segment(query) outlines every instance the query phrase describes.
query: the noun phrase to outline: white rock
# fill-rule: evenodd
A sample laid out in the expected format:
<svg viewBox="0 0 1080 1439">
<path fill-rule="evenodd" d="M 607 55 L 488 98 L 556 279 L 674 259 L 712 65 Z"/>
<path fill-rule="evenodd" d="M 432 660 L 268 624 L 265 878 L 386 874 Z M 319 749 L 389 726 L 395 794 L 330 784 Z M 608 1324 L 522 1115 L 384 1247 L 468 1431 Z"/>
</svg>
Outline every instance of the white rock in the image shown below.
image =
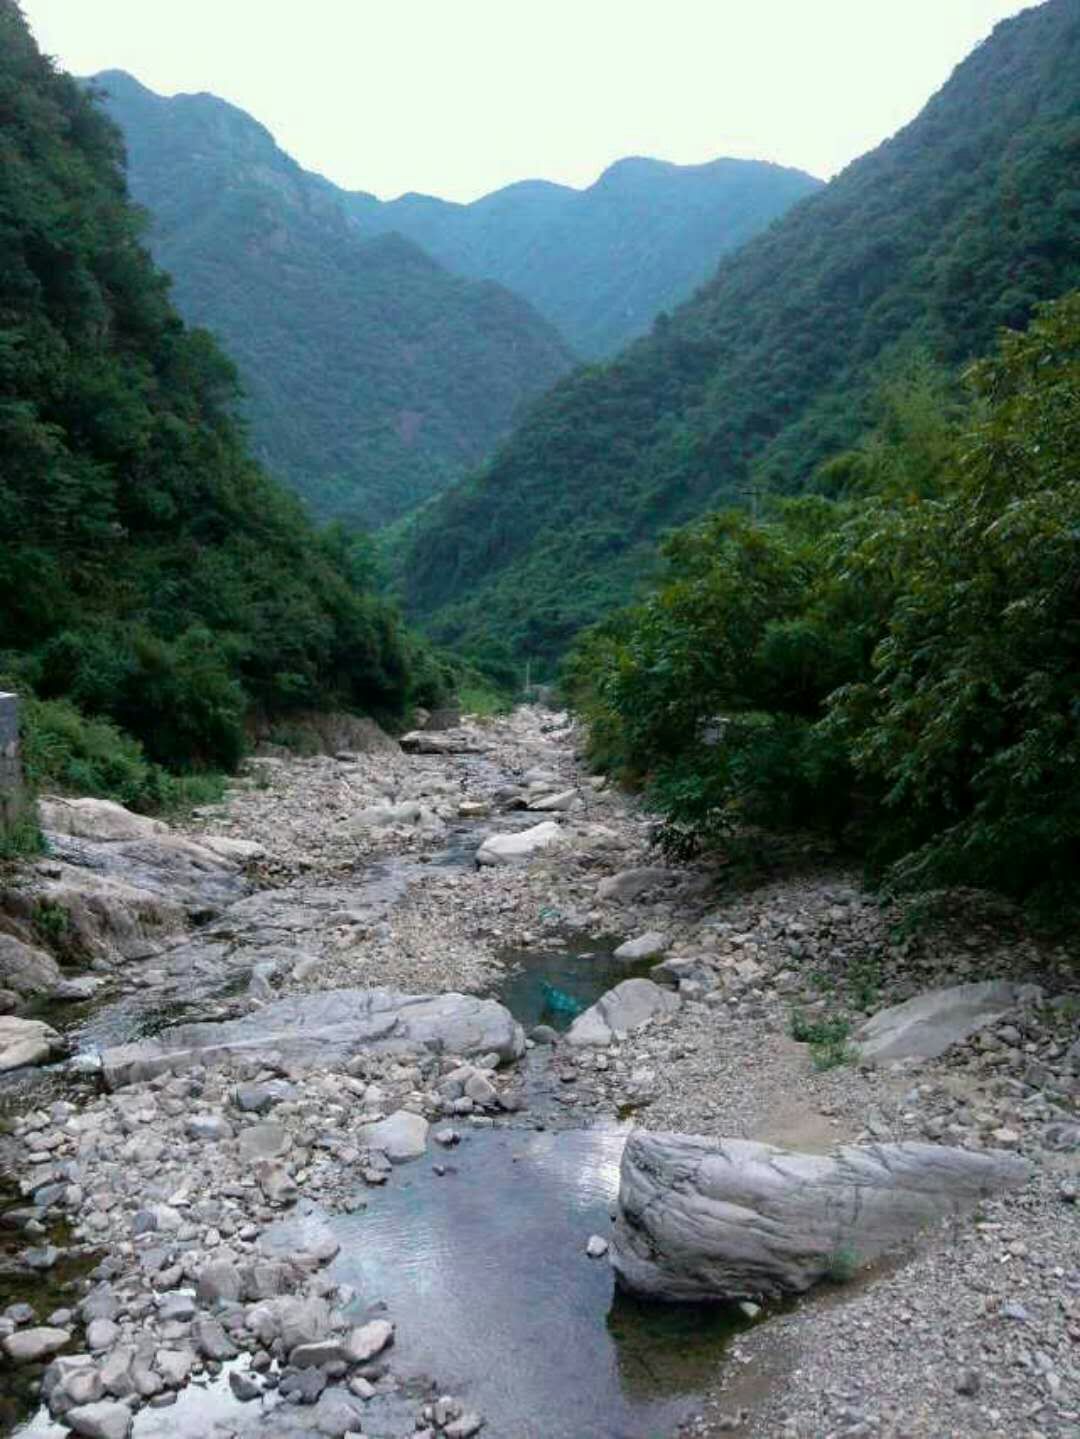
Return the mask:
<svg viewBox="0 0 1080 1439">
<path fill-rule="evenodd" d="M 366 1147 L 382 1151 L 392 1163 L 400 1163 L 420 1157 L 426 1152 L 429 1123 L 424 1117 L 406 1110 L 400 1110 L 381 1121 L 360 1126 L 356 1133 L 357 1142 Z"/>
<path fill-rule="evenodd" d="M 1037 986 L 997 980 L 978 982 L 928 991 L 905 1002 L 874 1014 L 855 1034 L 860 1056 L 865 1061 L 884 1062 L 901 1059 L 923 1060 L 936 1058 L 952 1045 L 963 1041 L 1019 1004 L 1037 999 L 1042 994 Z"/>
<path fill-rule="evenodd" d="M 659 956 L 668 948 L 668 937 L 659 931 L 649 931 L 639 936 L 629 940 L 618 946 L 614 952 L 614 958 L 624 961 L 643 961 Z"/>
<path fill-rule="evenodd" d="M 535 812 L 557 812 L 568 811 L 580 805 L 580 800 L 576 789 L 569 789 L 552 795 L 548 795 L 530 802 L 528 806 L 529 810 Z"/>
<path fill-rule="evenodd" d="M 57 1031 L 43 1021 L 16 1017 L 9 1015 L 0 1015 L 0 1074 L 25 1066 L 39 1065 L 48 1061 L 53 1051 L 53 1046 L 62 1044 L 61 1037 Z"/>
<path fill-rule="evenodd" d="M 41 1326 L 19 1330 L 3 1339 L 1 1346 L 8 1357 L 15 1363 L 36 1362 L 56 1352 L 69 1342 L 71 1335 L 69 1330 L 47 1326 Z"/>
<path fill-rule="evenodd" d="M 104 842 L 136 840 L 169 833 L 171 828 L 162 821 L 134 813 L 115 802 L 103 799 L 44 796 L 39 802 L 39 819 L 44 830 L 73 837 Z"/>
<path fill-rule="evenodd" d="M 546 821 L 517 833 L 490 835 L 477 850 L 476 859 L 479 864 L 489 866 L 510 864 L 525 860 L 563 842 L 563 832 L 555 821 Z"/>
<path fill-rule="evenodd" d="M 352 1329 L 345 1340 L 344 1351 L 346 1362 L 353 1364 L 364 1364 L 380 1353 L 393 1342 L 395 1325 L 387 1320 L 374 1320 L 363 1326 Z"/>
<path fill-rule="evenodd" d="M 69 1410 L 64 1416 L 64 1422 L 78 1434 L 90 1439 L 126 1439 L 130 1435 L 133 1423 L 133 1413 L 126 1405 L 115 1401 L 103 1400 Z"/>
<path fill-rule="evenodd" d="M 681 1003 L 678 995 L 645 979 L 633 978 L 621 982 L 575 1019 L 562 1041 L 572 1047 L 598 1046 L 606 1047 L 619 1035 L 632 1032 L 654 1017 L 676 1011 Z"/>
<path fill-rule="evenodd" d="M 594 1234 L 588 1240 L 586 1246 L 586 1253 L 591 1258 L 600 1258 L 607 1254 L 609 1247 L 608 1241 L 601 1236 Z"/>
</svg>

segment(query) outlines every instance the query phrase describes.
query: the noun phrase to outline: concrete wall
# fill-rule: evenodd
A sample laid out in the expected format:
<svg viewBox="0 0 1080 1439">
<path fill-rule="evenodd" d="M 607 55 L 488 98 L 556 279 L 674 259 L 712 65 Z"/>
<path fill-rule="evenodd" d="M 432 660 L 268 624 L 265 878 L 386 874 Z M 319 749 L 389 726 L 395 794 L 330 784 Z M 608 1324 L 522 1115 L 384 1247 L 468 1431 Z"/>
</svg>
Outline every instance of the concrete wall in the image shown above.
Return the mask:
<svg viewBox="0 0 1080 1439">
<path fill-rule="evenodd" d="M 25 798 L 21 765 L 19 755 L 18 699 L 14 694 L 0 693 L 0 830 L 5 830 L 24 813 Z"/>
</svg>

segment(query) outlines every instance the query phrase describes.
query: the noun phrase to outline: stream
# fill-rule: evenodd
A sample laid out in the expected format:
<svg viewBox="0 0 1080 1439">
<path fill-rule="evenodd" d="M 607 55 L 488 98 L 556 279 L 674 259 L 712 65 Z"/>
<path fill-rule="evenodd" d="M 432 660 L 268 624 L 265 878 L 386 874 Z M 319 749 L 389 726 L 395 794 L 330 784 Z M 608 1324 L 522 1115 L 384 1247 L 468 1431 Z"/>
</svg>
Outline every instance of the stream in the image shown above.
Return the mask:
<svg viewBox="0 0 1080 1439">
<path fill-rule="evenodd" d="M 557 1104 L 551 1047 L 537 1044 L 522 1059 L 528 1108 L 487 1129 L 462 1126 L 461 1143 L 448 1151 L 433 1143 L 424 1158 L 396 1168 L 385 1189 L 361 1188 L 353 1213 L 328 1215 L 305 1199 L 265 1235 L 284 1254 L 296 1247 L 297 1234 L 328 1233 L 341 1247 L 327 1274 L 358 1292 L 350 1316 L 360 1323 L 387 1311 L 398 1327 L 390 1359 L 397 1392 L 377 1395 L 365 1406 L 365 1434 L 401 1439 L 415 1431 L 417 1405 L 433 1392 L 453 1393 L 486 1418 L 485 1433 L 515 1439 L 656 1439 L 672 1435 L 716 1378 L 726 1340 L 747 1322 L 735 1307 L 648 1305 L 617 1293 L 608 1262 L 585 1255 L 589 1236 L 609 1233 L 627 1124 L 608 1117 L 583 1128 Z M 42 1013 L 72 1034 L 73 1060 L 7 1080 L 0 1098 L 19 1107 L 45 1102 L 92 1080 L 92 1059 L 97 1050 L 145 1035 L 182 1018 L 217 1018 L 251 978 L 250 957 L 235 941 L 246 906 L 265 913 L 293 901 L 289 891 L 263 891 L 233 906 L 184 945 L 152 961 L 163 980 L 112 999 Z M 528 1031 L 540 1023 L 560 1030 L 611 986 L 649 966 L 630 967 L 613 959 L 614 940 L 580 945 L 557 942 L 503 955 L 505 975 L 492 990 Z M 228 1433 L 304 1433 L 304 1412 L 268 1394 L 255 1404 L 240 1405 L 229 1389 L 228 1370 L 248 1363 L 241 1357 L 215 1377 L 196 1376 L 169 1408 L 138 1410 L 133 1433 L 143 1439 Z M 395 859 L 367 866 L 349 885 L 349 905 L 386 913 L 426 871 L 471 862 L 477 840 L 467 824 L 427 864 Z M 42 1406 L 13 1432 L 25 1439 L 68 1434 Z"/>
</svg>

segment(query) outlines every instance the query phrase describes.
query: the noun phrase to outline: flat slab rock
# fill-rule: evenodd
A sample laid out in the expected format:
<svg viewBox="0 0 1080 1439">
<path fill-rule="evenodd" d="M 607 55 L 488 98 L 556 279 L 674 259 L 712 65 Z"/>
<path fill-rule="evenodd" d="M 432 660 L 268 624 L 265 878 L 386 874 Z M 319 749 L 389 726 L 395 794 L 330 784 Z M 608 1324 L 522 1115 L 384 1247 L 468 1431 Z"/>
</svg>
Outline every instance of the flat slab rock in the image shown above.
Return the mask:
<svg viewBox="0 0 1080 1439">
<path fill-rule="evenodd" d="M 789 1151 L 754 1142 L 639 1130 L 631 1134 L 623 1154 L 611 1260 L 620 1284 L 627 1290 L 654 1299 L 678 1301 L 771 1297 L 804 1292 L 841 1266 L 862 1265 L 878 1257 L 932 1222 L 965 1210 L 991 1193 L 1024 1185 L 1031 1171 L 1025 1160 L 1004 1152 L 977 1152 L 923 1143 L 844 1146 L 825 1156 Z"/>
<path fill-rule="evenodd" d="M 364 990 L 336 989 L 285 997 L 241 1018 L 226 1021 L 184 1024 L 162 1031 L 160 1035 L 104 1051 L 101 1057 L 104 1082 L 113 1089 L 168 1071 L 179 1071 L 196 1064 L 209 1064 L 235 1056 L 273 1055 L 292 1065 L 337 1065 L 369 1049 L 398 1048 L 404 1043 L 468 1057 L 494 1053 L 507 1063 L 524 1053 L 524 1033 L 507 1009 L 496 1001 L 458 994 L 413 995 L 377 988 Z"/>
<path fill-rule="evenodd" d="M 43 1021 L 0 1015 L 0 1073 L 7 1072 L 18 1068 L 46 1063 L 61 1048 L 63 1041 L 59 1033 Z"/>
<path fill-rule="evenodd" d="M 996 980 L 970 983 L 927 991 L 903 1003 L 877 1012 L 854 1035 L 862 1061 L 878 1062 L 905 1059 L 925 1060 L 938 1057 L 954 1044 L 960 1043 L 1018 1006 L 1041 998 L 1042 991 L 1035 985 Z"/>
</svg>

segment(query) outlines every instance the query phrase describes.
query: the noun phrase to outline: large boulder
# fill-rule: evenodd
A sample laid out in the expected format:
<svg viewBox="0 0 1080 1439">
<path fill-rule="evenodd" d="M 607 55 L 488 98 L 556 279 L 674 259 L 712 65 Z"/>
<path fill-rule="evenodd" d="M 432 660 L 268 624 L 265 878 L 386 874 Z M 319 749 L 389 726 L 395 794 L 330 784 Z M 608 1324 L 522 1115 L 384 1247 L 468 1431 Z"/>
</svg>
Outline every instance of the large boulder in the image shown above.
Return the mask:
<svg viewBox="0 0 1080 1439">
<path fill-rule="evenodd" d="M 863 1024 L 854 1036 L 861 1060 L 868 1062 L 882 1062 L 905 1059 L 925 1060 L 935 1058 L 1019 1005 L 1039 999 L 1042 991 L 1035 985 L 996 980 L 970 983 L 925 992 L 903 1003 L 878 1012 Z"/>
<path fill-rule="evenodd" d="M 0 1074 L 19 1068 L 46 1063 L 63 1044 L 60 1034 L 43 1021 L 4 1015 L 0 1017 Z"/>
<path fill-rule="evenodd" d="M 291 1065 L 340 1066 L 364 1050 L 401 1050 L 403 1046 L 467 1056 L 495 1054 L 503 1061 L 515 1060 L 524 1052 L 524 1034 L 508 1010 L 496 1001 L 461 994 L 409 995 L 385 989 L 354 990 L 343 989 L 291 995 L 232 1021 L 181 1024 L 150 1038 L 105 1051 L 101 1056 L 105 1083 L 114 1089 L 170 1070 L 176 1071 L 237 1056 L 256 1059 L 269 1054 Z"/>
<path fill-rule="evenodd" d="M 105 799 L 46 796 L 39 800 L 39 817 L 42 828 L 48 832 L 100 842 L 113 842 L 142 839 L 169 833 L 171 828 L 162 821 L 134 813 L 117 803 Z"/>
<path fill-rule="evenodd" d="M 54 958 L 43 950 L 27 944 L 8 934 L 0 933 L 0 988 L 9 989 L 22 996 L 49 993 L 61 982 L 63 976 Z"/>
<path fill-rule="evenodd" d="M 392 1163 L 400 1163 L 423 1156 L 426 1151 L 429 1126 L 424 1116 L 405 1110 L 399 1110 L 380 1121 L 361 1126 L 356 1133 L 357 1142 L 366 1147 L 382 1151 Z"/>
<path fill-rule="evenodd" d="M 759 1143 L 638 1130 L 632 1133 L 623 1152 L 612 1261 L 622 1287 L 655 1300 L 696 1301 L 802 1293 L 824 1277 L 871 1261 L 934 1220 L 964 1210 L 991 1193 L 1023 1184 L 1031 1171 L 1026 1161 L 1005 1152 L 976 1152 L 922 1143 L 846 1146 L 827 1156 L 794 1152 Z"/>
<path fill-rule="evenodd" d="M 614 950 L 614 958 L 628 963 L 642 961 L 657 957 L 665 952 L 668 946 L 667 936 L 660 931 L 649 931 L 624 942 Z"/>
<path fill-rule="evenodd" d="M 622 871 L 607 877 L 600 881 L 597 890 L 598 898 L 603 901 L 631 901 L 658 885 L 670 882 L 678 876 L 671 870 L 659 867 L 640 867 Z"/>
<path fill-rule="evenodd" d="M 679 1008 L 681 1001 L 670 989 L 664 989 L 647 979 L 633 978 L 622 982 L 606 993 L 592 1006 L 576 1018 L 564 1037 L 564 1043 L 577 1047 L 608 1046 L 618 1038 L 637 1029 L 654 1017 L 673 1012 Z"/>
<path fill-rule="evenodd" d="M 530 828 L 513 833 L 491 835 L 482 843 L 477 851 L 476 858 L 478 864 L 490 866 L 510 864 L 528 859 L 561 842 L 563 836 L 559 825 L 553 821 L 545 821 Z"/>
</svg>

